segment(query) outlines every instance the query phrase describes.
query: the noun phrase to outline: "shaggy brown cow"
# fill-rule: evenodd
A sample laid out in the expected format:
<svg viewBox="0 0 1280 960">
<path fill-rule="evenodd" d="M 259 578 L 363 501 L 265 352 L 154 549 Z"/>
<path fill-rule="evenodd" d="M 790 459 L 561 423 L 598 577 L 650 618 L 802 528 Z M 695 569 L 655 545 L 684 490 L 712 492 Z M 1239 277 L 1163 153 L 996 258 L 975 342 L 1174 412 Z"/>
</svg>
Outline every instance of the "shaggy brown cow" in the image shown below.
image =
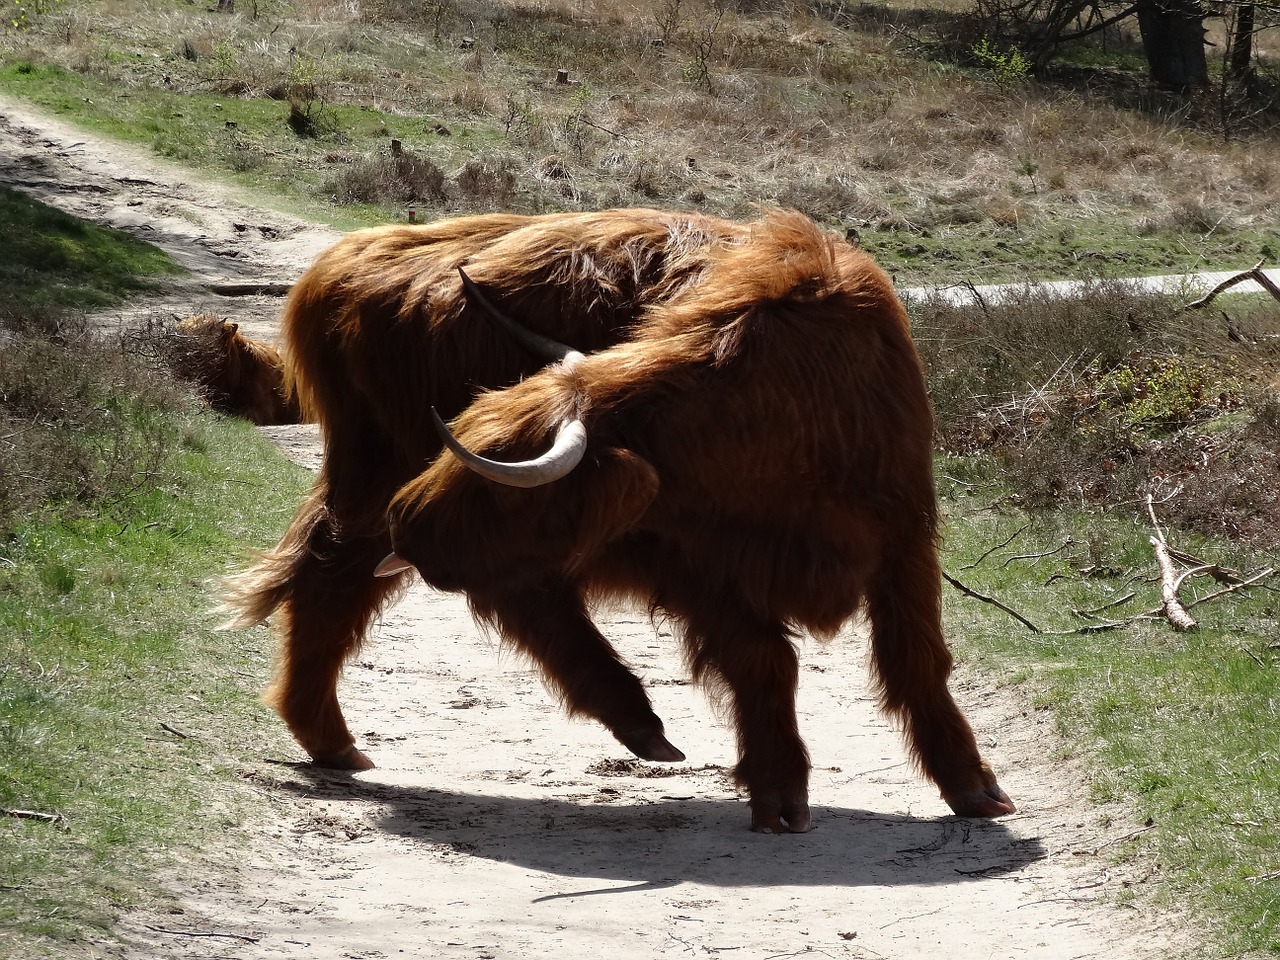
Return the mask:
<svg viewBox="0 0 1280 960">
<path fill-rule="evenodd" d="M 200 314 L 183 320 L 176 328 L 171 356 L 171 364 L 175 373 L 197 384 L 210 406 L 260 425 L 290 424 L 300 422 L 300 412 L 296 402 L 286 394 L 283 384 L 283 362 L 279 351 L 269 344 L 248 338 L 239 332 L 238 324 L 213 316 Z"/>
<path fill-rule="evenodd" d="M 436 588 L 466 592 L 475 613 L 536 662 L 571 712 L 595 717 L 635 754 L 652 760 L 680 760 L 638 681 L 587 616 L 591 603 L 609 596 L 635 599 L 679 624 L 693 676 L 729 695 L 741 750 L 735 776 L 749 793 L 754 830 L 808 830 L 808 756 L 796 725 L 797 630 L 828 636 L 860 611 L 869 619 L 881 705 L 902 720 L 913 755 L 957 814 L 993 817 L 1015 809 L 978 753 L 973 734 L 946 688 L 952 660 L 942 637 L 931 448 L 932 417 L 906 317 L 884 274 L 863 254 L 796 214 L 777 213 L 747 227 L 696 215 L 629 210 L 535 218 L 489 216 L 355 233 L 324 255 L 294 289 L 284 317 L 294 382 L 325 430 L 327 459 L 314 491 L 277 547 L 235 584 L 230 600 L 246 624 L 276 613 L 284 648 L 270 698 L 317 763 L 354 769 L 373 765 L 354 745 L 335 696 L 339 670 L 361 643 L 369 620 L 411 566 Z M 460 288 L 460 266 L 498 305 L 536 331 L 584 349 L 545 369 L 517 349 Z M 464 447 L 505 462 L 533 456 L 550 445 L 555 473 L 521 489 L 485 480 L 463 461 Z M 442 453 L 431 419 L 433 406 L 453 422 L 460 453 Z M 478 462 L 479 469 L 510 481 L 526 467 Z"/>
</svg>

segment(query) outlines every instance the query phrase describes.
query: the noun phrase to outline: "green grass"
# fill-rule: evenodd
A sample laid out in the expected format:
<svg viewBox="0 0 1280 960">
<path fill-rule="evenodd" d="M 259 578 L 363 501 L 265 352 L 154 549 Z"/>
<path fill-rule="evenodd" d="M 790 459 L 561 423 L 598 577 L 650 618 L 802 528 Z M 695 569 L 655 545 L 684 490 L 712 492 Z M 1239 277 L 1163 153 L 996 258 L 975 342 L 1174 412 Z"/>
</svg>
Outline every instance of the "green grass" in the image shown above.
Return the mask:
<svg viewBox="0 0 1280 960">
<path fill-rule="evenodd" d="M 0 957 L 94 955 L 91 942 L 108 939 L 118 910 L 151 902 L 174 863 L 202 848 L 215 863 L 243 810 L 234 775 L 238 759 L 281 733 L 256 702 L 268 657 L 266 635 L 214 633 L 212 580 L 252 544 L 267 544 L 282 527 L 306 484 L 304 472 L 285 463 L 252 427 L 205 414 L 159 372 L 112 340 L 95 338 L 77 309 L 116 302 L 161 283 L 177 270 L 167 255 L 126 235 L 79 221 L 8 190 L 0 190 L 0 214 L 13 228 L 0 234 L 0 408 L 0 943 Z"/>
<path fill-rule="evenodd" d="M 166 253 L 127 234 L 81 220 L 34 201 L 13 189 L 0 185 L 0 248 L 0 288 L 9 302 L 15 300 L 42 307 L 84 309 L 98 308 L 115 304 L 130 295 L 156 288 L 158 279 L 179 273 L 181 269 Z"/>
<path fill-rule="evenodd" d="M 251 543 L 266 544 L 281 528 L 306 483 L 302 471 L 287 464 L 246 425 L 203 416 L 189 423 L 170 481 L 122 505 L 91 516 L 27 525 L 0 549 L 0 808 L 56 814 L 57 822 L 0 815 L 0 923 L 8 948 L 28 957 L 41 949 L 56 957 L 84 949 L 86 938 L 108 936 L 116 911 L 153 898 L 157 877 L 180 851 L 209 844 L 214 855 L 223 842 L 209 843 L 238 822 L 240 800 L 227 787 L 239 758 L 282 736 L 255 701 L 268 657 L 265 635 L 215 633 L 210 580 Z"/>
<path fill-rule="evenodd" d="M 1137 623 L 1117 630 L 1052 637 L 1054 631 L 1072 631 L 1090 622 L 1071 611 L 1091 610 L 1134 591 L 1135 599 L 1097 616 L 1119 618 L 1160 606 L 1148 529 L 1115 515 L 1056 513 L 1028 518 L 1015 508 L 984 510 L 994 492 L 990 485 L 968 488 L 942 480 L 951 521 L 944 555 L 946 569 L 968 586 L 1004 602 L 1046 631 L 1036 635 L 994 608 L 945 587 L 948 632 L 967 663 L 989 678 L 1012 677 L 1021 698 L 1052 710 L 1068 750 L 1091 771 L 1091 794 L 1138 829 L 1149 821 L 1152 828 L 1113 850 L 1114 857 L 1142 862 L 1149 878 L 1124 894 L 1177 913 L 1189 908 L 1195 927 L 1206 931 L 1196 957 L 1231 957 L 1280 953 L 1280 879 L 1275 876 L 1280 838 L 1280 737 L 1280 581 L 1193 608 L 1200 629 L 1179 634 L 1164 620 Z M 1223 544 L 1171 533 L 1170 542 L 1205 559 L 1252 571 L 1269 561 Z M 964 568 L 1031 521 L 1024 533 L 971 569 Z M 965 463 L 950 457 L 941 472 L 972 480 Z M 1184 599 L 1218 588 L 1212 581 L 1200 580 L 1184 590 Z M 1070 539 L 1074 544 L 1054 556 L 1036 560 L 1009 558 L 1052 551 Z"/>
</svg>

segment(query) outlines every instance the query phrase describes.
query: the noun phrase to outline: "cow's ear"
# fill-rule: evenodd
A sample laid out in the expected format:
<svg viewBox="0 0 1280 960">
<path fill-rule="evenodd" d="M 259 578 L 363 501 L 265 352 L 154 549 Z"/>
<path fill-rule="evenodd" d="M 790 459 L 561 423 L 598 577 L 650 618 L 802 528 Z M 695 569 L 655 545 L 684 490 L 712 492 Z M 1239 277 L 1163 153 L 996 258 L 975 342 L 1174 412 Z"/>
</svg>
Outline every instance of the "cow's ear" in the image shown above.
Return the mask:
<svg viewBox="0 0 1280 960">
<path fill-rule="evenodd" d="M 584 493 L 574 555 L 578 563 L 588 562 L 601 546 L 633 529 L 640 521 L 659 492 L 659 480 L 657 472 L 647 460 L 631 451 L 621 448 L 611 447 L 594 453 L 588 472 L 589 478 Z"/>
</svg>

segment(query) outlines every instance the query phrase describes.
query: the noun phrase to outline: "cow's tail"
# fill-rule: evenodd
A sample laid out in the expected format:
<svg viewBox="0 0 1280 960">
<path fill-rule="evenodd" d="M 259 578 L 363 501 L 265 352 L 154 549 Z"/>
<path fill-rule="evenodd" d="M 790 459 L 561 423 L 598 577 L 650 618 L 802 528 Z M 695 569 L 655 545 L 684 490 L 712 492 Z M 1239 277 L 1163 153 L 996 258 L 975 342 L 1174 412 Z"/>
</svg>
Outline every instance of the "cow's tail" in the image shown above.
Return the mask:
<svg viewBox="0 0 1280 960">
<path fill-rule="evenodd" d="M 299 573 L 312 552 L 312 534 L 317 524 L 323 522 L 326 512 L 323 499 L 313 491 L 312 496 L 301 506 L 287 530 L 277 545 L 259 556 L 252 567 L 224 579 L 219 612 L 225 616 L 221 629 L 245 629 L 264 622 L 293 596 Z"/>
</svg>

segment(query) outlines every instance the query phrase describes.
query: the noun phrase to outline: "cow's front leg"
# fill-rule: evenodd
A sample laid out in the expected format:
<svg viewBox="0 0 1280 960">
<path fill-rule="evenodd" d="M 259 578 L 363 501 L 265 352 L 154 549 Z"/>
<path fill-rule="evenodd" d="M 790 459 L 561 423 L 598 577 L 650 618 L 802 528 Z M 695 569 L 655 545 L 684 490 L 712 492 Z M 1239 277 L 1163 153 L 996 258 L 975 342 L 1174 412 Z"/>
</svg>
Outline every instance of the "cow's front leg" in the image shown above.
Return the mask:
<svg viewBox="0 0 1280 960">
<path fill-rule="evenodd" d="M 790 635 L 780 623 L 742 613 L 744 604 L 725 603 L 712 609 L 685 609 L 679 612 L 685 622 L 685 641 L 695 678 L 713 689 L 725 687 L 731 699 L 740 759 L 734 771 L 735 779 L 748 793 L 752 814 L 751 829 L 758 832 L 799 833 L 810 831 L 812 824 L 808 800 L 809 756 L 798 731 L 795 705 L 798 682 L 798 657 Z"/>
<path fill-rule="evenodd" d="M 686 756 L 666 739 L 662 721 L 654 712 L 640 681 L 618 657 L 616 652 L 591 621 L 575 588 L 557 578 L 517 589 L 469 593 L 473 611 L 496 626 L 504 638 L 532 657 L 548 683 L 560 696 L 569 714 L 591 716 L 604 725 L 631 752 L 645 760 L 672 762 L 683 761 Z"/>
</svg>

